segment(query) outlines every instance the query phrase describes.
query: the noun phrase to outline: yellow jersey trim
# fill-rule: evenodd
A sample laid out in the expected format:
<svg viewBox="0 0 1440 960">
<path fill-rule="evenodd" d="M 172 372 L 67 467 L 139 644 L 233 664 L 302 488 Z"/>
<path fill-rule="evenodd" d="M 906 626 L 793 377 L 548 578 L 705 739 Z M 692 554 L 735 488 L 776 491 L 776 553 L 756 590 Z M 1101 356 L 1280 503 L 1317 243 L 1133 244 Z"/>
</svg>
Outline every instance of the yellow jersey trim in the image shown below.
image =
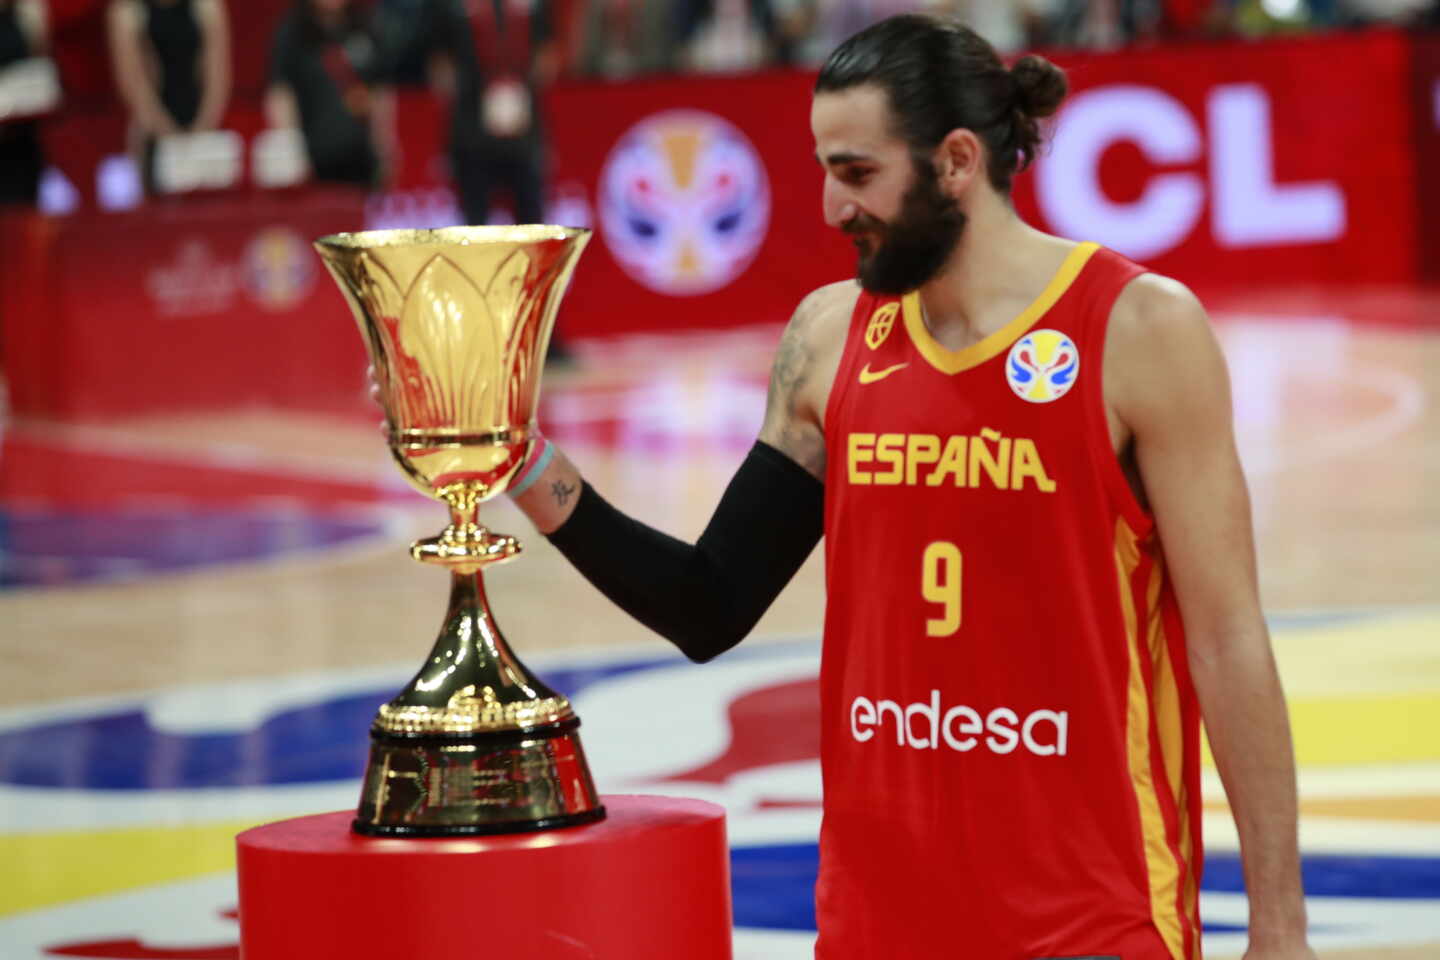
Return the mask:
<svg viewBox="0 0 1440 960">
<path fill-rule="evenodd" d="M 1133 589 L 1133 576 L 1141 561 L 1138 539 L 1122 518 L 1117 518 L 1115 534 L 1115 558 L 1119 592 L 1125 628 L 1129 663 L 1127 696 L 1126 741 L 1130 775 L 1137 802 L 1148 881 L 1152 922 L 1164 943 L 1171 960 L 1186 960 L 1183 926 L 1176 902 L 1184 882 L 1179 864 L 1169 848 L 1157 785 L 1154 781 L 1149 733 L 1154 706 L 1145 685 L 1140 657 L 1150 651 L 1142 651 L 1141 643 L 1157 639 L 1147 628 L 1147 637 L 1141 637 Z"/>
<path fill-rule="evenodd" d="M 949 350 L 936 341 L 925 325 L 920 307 L 918 291 L 912 291 L 902 297 L 902 309 L 906 330 L 920 353 L 933 367 L 945 374 L 954 374 L 978 366 L 1006 350 L 1036 324 L 1070 287 L 1088 261 L 1099 248 L 1099 244 L 1089 242 L 1079 244 L 1069 253 L 1057 272 L 1038 297 L 1023 311 L 1003 327 L 974 344 L 956 351 Z"/>
</svg>

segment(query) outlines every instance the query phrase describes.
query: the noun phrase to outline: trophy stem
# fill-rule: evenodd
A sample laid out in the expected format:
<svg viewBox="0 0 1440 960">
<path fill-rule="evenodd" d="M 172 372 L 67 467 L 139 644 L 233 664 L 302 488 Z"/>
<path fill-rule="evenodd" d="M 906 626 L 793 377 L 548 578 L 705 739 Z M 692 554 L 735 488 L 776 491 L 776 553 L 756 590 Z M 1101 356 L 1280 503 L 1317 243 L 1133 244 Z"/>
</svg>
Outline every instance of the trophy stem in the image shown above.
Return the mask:
<svg viewBox="0 0 1440 960">
<path fill-rule="evenodd" d="M 495 534 L 478 521 L 479 506 L 488 495 L 488 485 L 473 481 L 452 483 L 436 492 L 450 507 L 451 524 L 436 537 L 418 541 L 411 545 L 412 558 L 420 561 L 448 566 L 454 571 L 468 573 L 477 571 L 485 565 L 507 561 L 521 552 L 521 545 L 515 537 L 503 534 Z M 483 592 L 480 588 L 481 603 L 484 607 Z"/>
</svg>

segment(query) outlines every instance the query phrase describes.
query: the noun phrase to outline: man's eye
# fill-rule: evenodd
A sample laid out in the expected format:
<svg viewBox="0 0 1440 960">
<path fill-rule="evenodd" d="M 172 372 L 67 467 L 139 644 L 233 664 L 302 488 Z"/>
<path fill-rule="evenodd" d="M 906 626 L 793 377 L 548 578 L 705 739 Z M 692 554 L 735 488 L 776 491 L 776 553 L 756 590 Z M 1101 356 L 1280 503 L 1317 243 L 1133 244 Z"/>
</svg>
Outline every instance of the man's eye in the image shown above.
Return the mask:
<svg viewBox="0 0 1440 960">
<path fill-rule="evenodd" d="M 852 170 L 845 172 L 842 176 L 842 180 L 848 184 L 857 186 L 862 185 L 871 177 L 871 171 L 865 170 Z"/>
</svg>

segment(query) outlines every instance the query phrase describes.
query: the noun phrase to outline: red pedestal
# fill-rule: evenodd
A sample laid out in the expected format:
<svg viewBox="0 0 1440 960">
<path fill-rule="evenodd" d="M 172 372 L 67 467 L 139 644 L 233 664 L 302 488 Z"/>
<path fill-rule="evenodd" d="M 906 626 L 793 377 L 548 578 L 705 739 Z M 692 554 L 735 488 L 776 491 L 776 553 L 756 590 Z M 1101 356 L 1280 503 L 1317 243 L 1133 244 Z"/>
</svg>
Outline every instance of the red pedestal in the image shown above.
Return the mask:
<svg viewBox="0 0 1440 960">
<path fill-rule="evenodd" d="M 384 957 L 422 957 L 428 960 L 467 960 L 487 956 L 522 956 L 556 960 L 729 960 L 732 954 L 728 856 L 722 808 L 697 800 L 642 796 L 605 796 L 608 818 L 596 824 L 535 834 L 455 839 L 377 839 L 350 832 L 351 810 L 298 818 L 250 829 L 237 837 L 242 957 L 246 960 L 367 960 Z"/>
</svg>

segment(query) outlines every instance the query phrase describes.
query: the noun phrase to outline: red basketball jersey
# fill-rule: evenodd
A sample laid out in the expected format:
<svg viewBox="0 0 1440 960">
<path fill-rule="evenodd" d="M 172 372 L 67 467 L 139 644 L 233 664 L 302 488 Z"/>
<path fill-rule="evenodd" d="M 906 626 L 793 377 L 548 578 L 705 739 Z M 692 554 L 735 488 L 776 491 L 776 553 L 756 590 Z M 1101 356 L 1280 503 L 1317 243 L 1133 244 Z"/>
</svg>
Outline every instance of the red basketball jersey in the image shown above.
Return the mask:
<svg viewBox="0 0 1440 960">
<path fill-rule="evenodd" d="M 991 960 L 1097 957 L 1131 960 L 1198 960 L 1200 847 L 1199 718 L 1187 667 L 1183 631 L 1151 518 L 1134 496 L 1113 450 L 1102 400 L 1102 360 L 1108 317 L 1120 290 L 1143 269 L 1112 252 L 1084 243 L 1074 250 L 1042 295 L 1003 329 L 959 352 L 942 348 L 924 327 L 918 297 L 859 299 L 827 410 L 826 547 L 828 597 L 822 670 L 824 809 L 817 895 L 818 959 Z"/>
</svg>

